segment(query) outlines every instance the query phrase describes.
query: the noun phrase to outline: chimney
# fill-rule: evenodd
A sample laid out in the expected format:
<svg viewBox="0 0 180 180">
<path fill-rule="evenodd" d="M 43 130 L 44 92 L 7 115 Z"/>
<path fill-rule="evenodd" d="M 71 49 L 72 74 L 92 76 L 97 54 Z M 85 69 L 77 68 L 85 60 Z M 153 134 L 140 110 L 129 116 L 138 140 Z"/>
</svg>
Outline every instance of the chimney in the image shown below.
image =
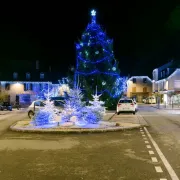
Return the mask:
<svg viewBox="0 0 180 180">
<path fill-rule="evenodd" d="M 36 60 L 36 70 L 39 70 L 39 60 Z"/>
</svg>

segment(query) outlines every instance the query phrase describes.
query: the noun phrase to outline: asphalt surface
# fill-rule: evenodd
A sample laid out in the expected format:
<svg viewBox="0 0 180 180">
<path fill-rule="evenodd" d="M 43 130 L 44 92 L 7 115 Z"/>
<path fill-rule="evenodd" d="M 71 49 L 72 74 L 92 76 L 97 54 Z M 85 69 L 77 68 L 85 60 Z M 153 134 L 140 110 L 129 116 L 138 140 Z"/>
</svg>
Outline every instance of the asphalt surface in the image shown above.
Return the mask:
<svg viewBox="0 0 180 180">
<path fill-rule="evenodd" d="M 81 180 L 102 180 L 106 179 L 109 180 L 154 180 L 162 178 L 171 179 L 163 163 L 157 153 L 151 142 L 146 135 L 144 129 L 139 129 L 116 132 L 89 134 L 36 134 L 12 132 L 8 128 L 12 123 L 22 119 L 27 118 L 27 114 L 19 111 L 11 112 L 0 116 L 0 180 L 52 180 Z M 180 165 L 179 158 L 180 153 L 179 148 L 180 136 L 180 124 L 178 114 L 174 115 L 169 112 L 160 111 L 148 106 L 139 106 L 139 113 L 143 116 L 150 126 L 147 128 L 150 133 L 179 177 L 180 177 Z M 153 162 L 151 157 L 156 157 L 158 162 Z M 161 167 L 162 172 L 157 172 L 156 167 Z M 148 141 L 150 148 L 147 148 L 145 141 Z M 129 119 L 135 117 L 134 115 L 128 115 Z M 153 155 L 149 155 L 149 151 L 154 151 Z M 119 118 L 123 118 L 122 114 Z M 119 117 L 115 116 L 116 120 Z"/>
<path fill-rule="evenodd" d="M 143 117 L 149 125 L 148 129 L 154 139 L 158 144 L 162 151 L 180 179 L 180 110 L 159 110 L 155 108 L 147 106 L 140 106 L 140 108 L 139 112 Z"/>
</svg>

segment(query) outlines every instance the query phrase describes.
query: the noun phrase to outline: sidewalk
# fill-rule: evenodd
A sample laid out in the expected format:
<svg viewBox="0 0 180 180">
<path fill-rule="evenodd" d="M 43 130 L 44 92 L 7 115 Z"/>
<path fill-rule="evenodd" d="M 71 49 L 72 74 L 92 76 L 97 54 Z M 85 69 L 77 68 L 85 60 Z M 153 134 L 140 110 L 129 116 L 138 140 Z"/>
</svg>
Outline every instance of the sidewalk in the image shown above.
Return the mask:
<svg viewBox="0 0 180 180">
<path fill-rule="evenodd" d="M 174 106 L 170 105 L 160 104 L 159 106 L 156 104 L 151 104 L 150 106 L 157 109 L 168 110 L 180 110 L 180 106 L 176 105 L 172 105 Z"/>
</svg>

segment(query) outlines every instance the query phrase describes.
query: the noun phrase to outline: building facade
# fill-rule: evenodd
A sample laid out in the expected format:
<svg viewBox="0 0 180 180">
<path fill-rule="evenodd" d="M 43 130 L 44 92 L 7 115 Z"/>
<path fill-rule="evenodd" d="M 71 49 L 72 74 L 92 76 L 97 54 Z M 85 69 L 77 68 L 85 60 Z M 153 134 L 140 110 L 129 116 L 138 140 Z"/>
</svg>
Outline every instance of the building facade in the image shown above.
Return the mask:
<svg viewBox="0 0 180 180">
<path fill-rule="evenodd" d="M 180 94 L 180 61 L 171 61 L 162 66 L 153 70 L 153 93 L 160 98 L 159 99 L 160 103 L 168 104 L 172 104 L 172 100 L 175 103 L 180 100 L 179 98 Z M 173 100 L 172 98 L 173 96 Z"/>
<path fill-rule="evenodd" d="M 30 105 L 29 104 L 36 99 L 41 98 L 44 96 L 44 92 L 48 87 L 53 90 L 54 95 L 52 96 L 56 96 L 60 93 L 59 86 L 59 82 L 62 78 L 62 74 L 58 72 L 53 72 L 50 70 L 40 69 L 39 66 L 39 61 L 36 61 L 34 66 L 34 70 L 32 67 L 30 70 L 29 66 L 27 69 L 30 71 L 25 71 L 25 67 L 24 70 L 15 71 L 11 70 L 7 71 L 1 71 L 0 74 L 0 97 L 2 97 L 3 92 L 6 96 L 6 98 L 1 98 L 0 101 L 7 101 L 11 103 L 11 104 L 15 104 L 15 102 L 19 102 L 22 106 Z"/>
<path fill-rule="evenodd" d="M 136 99 L 137 102 L 142 102 L 144 98 L 146 98 L 152 95 L 152 80 L 147 76 L 132 76 L 132 77 L 128 79 L 127 84 L 127 97 Z"/>
</svg>

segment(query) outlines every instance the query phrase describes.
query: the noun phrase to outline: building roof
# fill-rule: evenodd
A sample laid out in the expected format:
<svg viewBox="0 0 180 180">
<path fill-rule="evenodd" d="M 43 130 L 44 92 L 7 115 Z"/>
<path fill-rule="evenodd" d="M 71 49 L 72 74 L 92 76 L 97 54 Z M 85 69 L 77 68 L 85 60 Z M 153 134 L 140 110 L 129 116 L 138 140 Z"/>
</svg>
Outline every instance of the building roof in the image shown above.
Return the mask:
<svg viewBox="0 0 180 180">
<path fill-rule="evenodd" d="M 147 76 L 133 76 L 127 80 L 132 80 L 134 78 L 141 79 L 146 78 L 150 80 L 151 82 L 152 80 Z"/>
<path fill-rule="evenodd" d="M 58 80 L 62 79 L 63 75 L 59 72 L 17 72 L 17 78 L 14 78 L 13 73 L 15 72 L 11 72 L 7 71 L 9 72 L 0 72 L 0 81 L 19 81 L 40 82 L 49 82 L 47 81 L 54 83 L 54 84 L 58 84 L 59 83 Z M 30 76 L 29 80 L 26 76 L 27 73 L 31 74 L 30 75 Z M 42 76 L 44 73 L 44 78 L 41 78 L 40 75 L 42 73 Z"/>
</svg>

